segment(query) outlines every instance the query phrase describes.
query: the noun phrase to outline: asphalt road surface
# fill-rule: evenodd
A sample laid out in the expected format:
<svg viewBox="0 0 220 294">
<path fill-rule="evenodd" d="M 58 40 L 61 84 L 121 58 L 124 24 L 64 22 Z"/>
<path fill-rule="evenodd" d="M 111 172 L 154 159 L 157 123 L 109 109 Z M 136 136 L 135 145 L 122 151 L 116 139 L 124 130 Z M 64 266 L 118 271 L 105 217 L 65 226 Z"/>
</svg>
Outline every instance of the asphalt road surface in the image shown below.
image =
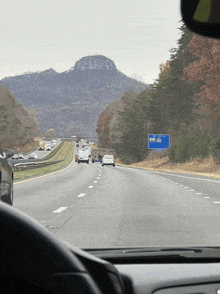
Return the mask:
<svg viewBox="0 0 220 294">
<path fill-rule="evenodd" d="M 181 246 L 190 245 L 219 246 L 220 242 L 220 188 L 220 181 L 215 179 L 188 175 L 163 172 L 153 172 L 118 166 L 102 166 L 98 163 L 80 164 L 73 162 L 70 166 L 62 170 L 40 177 L 23 181 L 14 182 L 14 207 L 21 211 L 26 213 L 38 221 L 58 238 L 70 243 L 75 246 L 82 248 L 126 247 L 141 246 Z"/>
<path fill-rule="evenodd" d="M 12 164 L 14 165 L 14 164 L 27 162 L 31 162 L 38 161 L 42 159 L 48 155 L 54 148 L 53 147 L 51 151 L 41 150 L 36 149 L 36 150 L 30 152 L 25 155 L 24 154 L 24 159 L 18 159 L 20 160 L 15 159 L 11 159 L 7 160 Z M 32 153 L 36 153 L 37 155 L 37 159 L 28 159 L 28 156 Z M 46 145 L 50 145 L 50 142 L 52 141 L 44 141 L 45 145 L 46 147 Z M 58 141 L 57 146 L 61 143 L 59 142 Z"/>
</svg>

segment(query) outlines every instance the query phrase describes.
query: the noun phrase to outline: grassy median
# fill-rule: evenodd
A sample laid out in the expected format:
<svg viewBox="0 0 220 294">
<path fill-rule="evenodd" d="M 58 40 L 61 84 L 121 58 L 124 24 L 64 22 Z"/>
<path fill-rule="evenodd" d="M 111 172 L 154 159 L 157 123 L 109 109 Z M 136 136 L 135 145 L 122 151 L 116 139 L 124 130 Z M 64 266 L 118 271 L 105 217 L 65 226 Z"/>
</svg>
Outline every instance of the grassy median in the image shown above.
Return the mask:
<svg viewBox="0 0 220 294">
<path fill-rule="evenodd" d="M 74 148 L 74 143 L 69 142 L 65 142 L 61 149 L 49 160 L 55 160 L 66 159 L 63 161 L 58 163 L 43 167 L 41 167 L 30 170 L 15 172 L 14 175 L 14 180 L 22 179 L 30 177 L 32 177 L 40 175 L 54 171 L 58 170 L 72 162 L 73 158 Z"/>
</svg>

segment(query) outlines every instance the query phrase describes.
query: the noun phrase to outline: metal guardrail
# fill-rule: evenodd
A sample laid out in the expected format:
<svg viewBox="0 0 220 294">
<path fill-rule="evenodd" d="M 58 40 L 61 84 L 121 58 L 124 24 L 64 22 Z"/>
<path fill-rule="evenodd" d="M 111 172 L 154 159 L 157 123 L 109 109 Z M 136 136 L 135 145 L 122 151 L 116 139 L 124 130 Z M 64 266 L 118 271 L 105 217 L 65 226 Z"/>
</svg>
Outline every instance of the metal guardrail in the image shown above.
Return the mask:
<svg viewBox="0 0 220 294">
<path fill-rule="evenodd" d="M 41 162 L 33 162 L 23 163 L 19 163 L 14 165 L 14 169 L 15 171 L 19 171 L 28 170 L 40 167 L 47 166 L 49 165 L 58 163 L 63 161 L 66 159 L 62 159 L 62 160 L 53 161 Z"/>
<path fill-rule="evenodd" d="M 30 162 L 20 163 L 13 165 L 14 167 L 15 172 L 27 170 L 30 170 L 35 168 L 42 167 L 58 163 L 64 161 L 65 161 L 66 158 L 69 153 L 71 146 L 71 144 L 66 155 L 64 159 L 52 161 L 35 162 Z"/>
</svg>

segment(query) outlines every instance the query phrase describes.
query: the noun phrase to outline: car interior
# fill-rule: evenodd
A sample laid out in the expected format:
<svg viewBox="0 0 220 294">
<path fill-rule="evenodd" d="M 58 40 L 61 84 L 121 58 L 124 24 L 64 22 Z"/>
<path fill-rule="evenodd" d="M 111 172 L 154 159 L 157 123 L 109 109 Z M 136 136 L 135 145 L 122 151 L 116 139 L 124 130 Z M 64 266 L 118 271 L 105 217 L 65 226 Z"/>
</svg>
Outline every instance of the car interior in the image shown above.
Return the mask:
<svg viewBox="0 0 220 294">
<path fill-rule="evenodd" d="M 220 293 L 220 249 L 216 247 L 184 247 L 180 248 L 146 247 L 130 248 L 86 249 L 82 250 L 67 243 L 58 240 L 40 224 L 25 214 L 2 202 L 0 206 L 1 270 L 1 293 L 87 293 L 96 294 L 119 293 L 178 294 Z M 183 19 L 187 21 L 192 15 L 192 9 L 197 8 L 198 1 L 193 1 L 183 0 L 181 4 Z M 190 22 L 190 29 L 201 32 L 205 30 L 205 35 L 212 37 L 213 33 L 208 34 L 212 29 L 212 23 L 208 23 L 208 29 L 203 29 L 203 24 L 196 22 Z M 214 32 L 219 24 L 214 23 Z M 187 13 L 187 6 L 190 6 L 189 15 Z M 214 38 L 220 34 L 215 33 Z"/>
</svg>

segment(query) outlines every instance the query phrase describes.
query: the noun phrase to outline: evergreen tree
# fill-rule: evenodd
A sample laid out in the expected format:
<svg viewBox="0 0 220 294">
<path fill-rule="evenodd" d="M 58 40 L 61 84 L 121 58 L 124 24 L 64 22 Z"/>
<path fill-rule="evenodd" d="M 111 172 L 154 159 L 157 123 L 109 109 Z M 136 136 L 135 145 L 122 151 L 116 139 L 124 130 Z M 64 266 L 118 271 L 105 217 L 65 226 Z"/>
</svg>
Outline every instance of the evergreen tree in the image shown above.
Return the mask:
<svg viewBox="0 0 220 294">
<path fill-rule="evenodd" d="M 121 160 L 128 164 L 128 163 L 140 161 L 146 158 L 148 151 L 148 140 L 147 142 L 149 128 L 148 115 L 148 91 L 144 91 L 137 95 L 136 99 L 131 101 L 127 102 L 125 109 L 120 114 L 120 118 L 119 127 L 121 131 L 121 136 L 120 141 L 113 145 L 115 149 Z"/>
<path fill-rule="evenodd" d="M 159 78 L 153 86 L 153 90 L 151 94 L 150 114 L 151 113 L 150 119 L 153 128 L 151 132 L 158 133 L 169 133 L 176 136 L 183 129 L 187 129 L 196 119 L 196 110 L 198 106 L 198 100 L 195 94 L 199 92 L 201 84 L 197 83 L 188 83 L 184 78 L 184 68 L 192 62 L 196 60 L 196 58 L 188 49 L 188 45 L 192 39 L 193 33 L 186 28 L 185 25 L 180 26 L 181 36 L 178 42 L 178 47 L 171 49 L 171 53 L 170 68 L 165 73 L 161 74 Z"/>
</svg>

